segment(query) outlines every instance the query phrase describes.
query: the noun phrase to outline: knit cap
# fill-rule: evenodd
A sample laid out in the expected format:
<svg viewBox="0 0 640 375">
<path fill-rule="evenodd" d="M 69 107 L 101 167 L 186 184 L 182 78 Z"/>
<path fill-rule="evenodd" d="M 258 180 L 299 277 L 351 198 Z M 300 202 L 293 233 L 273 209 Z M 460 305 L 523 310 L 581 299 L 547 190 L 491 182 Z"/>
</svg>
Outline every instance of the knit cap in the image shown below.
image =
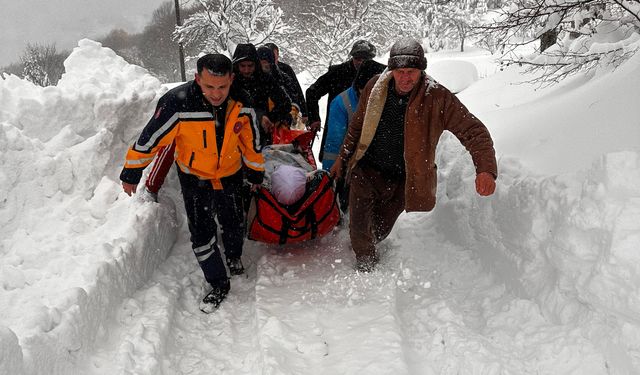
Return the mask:
<svg viewBox="0 0 640 375">
<path fill-rule="evenodd" d="M 269 64 L 273 64 L 275 63 L 275 59 L 274 54 L 272 50 L 265 46 L 262 46 L 257 48 L 257 56 L 259 60 L 265 60 L 269 62 Z"/>
<path fill-rule="evenodd" d="M 361 58 L 366 60 L 369 59 L 373 59 L 376 55 L 376 49 L 374 45 L 369 42 L 365 40 L 358 40 L 353 45 L 349 55 L 356 58 Z"/>
</svg>

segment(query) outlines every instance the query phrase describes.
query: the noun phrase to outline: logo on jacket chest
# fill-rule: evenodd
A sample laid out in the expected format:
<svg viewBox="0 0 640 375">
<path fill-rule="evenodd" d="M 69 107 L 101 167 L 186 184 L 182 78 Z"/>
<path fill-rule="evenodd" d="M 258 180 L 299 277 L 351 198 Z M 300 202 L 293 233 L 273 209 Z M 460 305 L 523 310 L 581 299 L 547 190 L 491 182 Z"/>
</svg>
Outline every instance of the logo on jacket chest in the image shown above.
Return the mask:
<svg viewBox="0 0 640 375">
<path fill-rule="evenodd" d="M 233 130 L 235 134 L 239 134 L 242 128 L 242 124 L 239 120 L 238 122 L 236 122 L 233 128 Z"/>
</svg>

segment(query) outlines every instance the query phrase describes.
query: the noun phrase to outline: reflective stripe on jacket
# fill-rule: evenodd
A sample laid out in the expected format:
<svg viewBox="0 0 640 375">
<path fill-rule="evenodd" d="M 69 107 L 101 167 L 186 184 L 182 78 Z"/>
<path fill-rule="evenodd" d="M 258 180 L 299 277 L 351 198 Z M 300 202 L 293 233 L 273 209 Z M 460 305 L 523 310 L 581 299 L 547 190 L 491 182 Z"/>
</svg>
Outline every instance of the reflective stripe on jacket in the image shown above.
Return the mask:
<svg viewBox="0 0 640 375">
<path fill-rule="evenodd" d="M 167 92 L 160 100 L 155 114 L 145 127 L 137 141 L 128 151 L 121 179 L 129 183 L 138 183 L 145 167 L 149 165 L 160 148 L 176 141 L 175 159 L 180 169 L 184 172 L 212 182 L 215 189 L 221 189 L 220 179 L 234 174 L 240 170 L 243 164 L 256 173 L 260 174 L 259 181 L 249 181 L 260 183 L 264 169 L 264 161 L 260 147 L 260 137 L 253 108 L 243 107 L 242 103 L 229 97 L 224 122 L 224 139 L 221 150 L 218 150 L 216 139 L 216 123 L 212 106 L 207 102 L 197 84 L 192 81 Z"/>
</svg>

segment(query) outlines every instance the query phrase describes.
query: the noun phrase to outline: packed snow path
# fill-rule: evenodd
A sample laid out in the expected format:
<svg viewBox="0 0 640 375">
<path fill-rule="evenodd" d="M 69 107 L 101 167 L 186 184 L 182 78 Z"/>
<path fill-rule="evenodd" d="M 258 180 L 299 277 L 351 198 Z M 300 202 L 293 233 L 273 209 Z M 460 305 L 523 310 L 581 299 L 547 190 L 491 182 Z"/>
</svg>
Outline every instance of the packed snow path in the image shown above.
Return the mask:
<svg viewBox="0 0 640 375">
<path fill-rule="evenodd" d="M 103 342 L 80 368 L 83 374 L 357 374 L 513 374 L 572 373 L 589 362 L 589 352 L 600 358 L 590 343 L 575 329 L 556 326 L 543 318 L 534 302 L 520 298 L 481 267 L 471 251 L 443 241 L 426 218 L 402 215 L 402 224 L 381 246 L 382 264 L 371 274 L 355 273 L 346 229 L 340 228 L 327 237 L 300 245 L 278 247 L 248 241 L 245 252 L 246 274 L 232 279 L 231 293 L 218 311 L 209 315 L 199 312 L 198 304 L 206 289 L 203 279 L 189 246 L 187 229 L 184 225 L 172 253 L 147 284 L 122 304 L 98 341 Z M 558 363 L 555 359 L 563 358 L 575 350 L 575 363 Z M 588 373 L 605 373 L 606 362 L 600 361 L 601 371 Z"/>
</svg>

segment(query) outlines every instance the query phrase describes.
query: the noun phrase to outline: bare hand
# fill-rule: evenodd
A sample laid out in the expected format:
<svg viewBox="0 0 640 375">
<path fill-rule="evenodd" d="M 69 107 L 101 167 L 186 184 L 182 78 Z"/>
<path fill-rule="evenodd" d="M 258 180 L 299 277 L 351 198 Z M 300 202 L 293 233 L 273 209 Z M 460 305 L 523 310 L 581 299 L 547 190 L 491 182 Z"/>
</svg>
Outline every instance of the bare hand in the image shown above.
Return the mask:
<svg viewBox="0 0 640 375">
<path fill-rule="evenodd" d="M 308 125 L 308 129 L 311 131 L 315 132 L 319 131 L 321 126 L 321 122 L 319 121 L 315 121 Z"/>
<path fill-rule="evenodd" d="M 260 184 L 251 184 L 250 191 L 253 193 L 257 192 L 258 190 L 261 186 Z"/>
<path fill-rule="evenodd" d="M 137 184 L 131 184 L 124 182 L 122 182 L 122 186 L 124 191 L 128 196 L 132 196 L 132 194 L 135 194 L 137 190 Z"/>
<path fill-rule="evenodd" d="M 267 116 L 263 116 L 261 120 L 261 124 L 266 133 L 270 133 L 273 130 L 274 126 L 274 125 Z"/>
<path fill-rule="evenodd" d="M 330 176 L 334 179 L 338 180 L 343 178 L 344 168 L 344 164 L 342 158 L 338 157 L 330 169 Z"/>
<path fill-rule="evenodd" d="M 485 172 L 480 172 L 476 177 L 476 191 L 482 196 L 488 196 L 494 193 L 496 186 L 495 180 L 492 174 Z"/>
</svg>

